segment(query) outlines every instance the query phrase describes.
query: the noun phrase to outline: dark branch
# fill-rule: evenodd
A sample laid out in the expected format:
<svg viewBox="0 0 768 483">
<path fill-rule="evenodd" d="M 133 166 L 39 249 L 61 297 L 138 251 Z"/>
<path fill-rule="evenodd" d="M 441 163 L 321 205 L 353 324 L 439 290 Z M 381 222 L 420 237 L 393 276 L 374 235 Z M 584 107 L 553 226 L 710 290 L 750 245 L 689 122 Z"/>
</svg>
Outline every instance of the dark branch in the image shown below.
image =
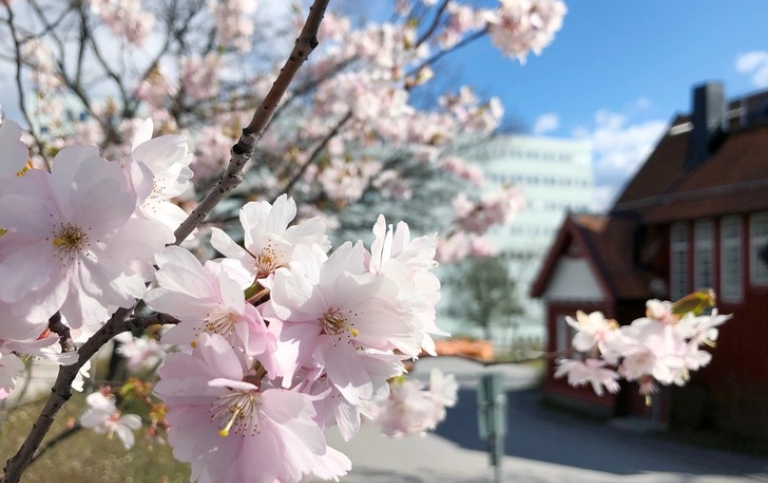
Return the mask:
<svg viewBox="0 0 768 483">
<path fill-rule="evenodd" d="M 79 371 L 96 353 L 103 346 L 115 336 L 124 332 L 143 329 L 155 324 L 176 324 L 179 320 L 164 314 L 156 314 L 144 317 L 128 317 L 133 308 L 120 308 L 105 325 L 100 328 L 92 337 L 82 345 L 78 351 L 78 360 L 73 365 L 61 366 L 50 396 L 27 437 L 18 452 L 6 462 L 2 483 L 18 483 L 22 473 L 34 457 L 44 437 L 50 429 L 56 417 L 63 406 L 70 398 L 72 394 L 72 384 Z"/>
<path fill-rule="evenodd" d="M 63 352 L 75 352 L 76 348 L 73 340 L 71 336 L 69 327 L 63 324 L 60 312 L 58 312 L 50 318 L 48 327 L 50 331 L 58 335 L 59 337 L 59 343 Z"/>
<path fill-rule="evenodd" d="M 176 239 L 175 244 L 181 243 L 208 215 L 219 202 L 232 190 L 242 182 L 242 172 L 246 164 L 250 159 L 263 132 L 300 67 L 318 44 L 317 33 L 327 7 L 329 0 L 315 0 L 299 37 L 289 57 L 269 92 L 257 110 L 238 141 L 231 150 L 231 157 L 228 167 L 206 196 L 175 232 Z"/>
<path fill-rule="evenodd" d="M 295 185 L 301 178 L 310 165 L 316 162 L 320 154 L 325 148 L 332 138 L 336 136 L 344 125 L 352 118 L 352 113 L 350 110 L 334 127 L 315 148 L 300 168 L 294 175 L 283 190 L 282 194 L 290 194 L 290 193 Z M 273 204 L 277 197 L 271 201 Z"/>
</svg>

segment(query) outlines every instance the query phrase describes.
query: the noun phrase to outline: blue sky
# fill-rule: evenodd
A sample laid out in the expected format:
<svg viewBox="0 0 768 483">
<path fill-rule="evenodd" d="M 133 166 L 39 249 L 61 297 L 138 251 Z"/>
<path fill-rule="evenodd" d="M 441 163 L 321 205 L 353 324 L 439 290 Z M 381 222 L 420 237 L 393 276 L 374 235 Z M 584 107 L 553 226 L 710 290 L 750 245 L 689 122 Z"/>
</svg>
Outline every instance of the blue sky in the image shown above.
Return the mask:
<svg viewBox="0 0 768 483">
<path fill-rule="evenodd" d="M 476 86 L 480 93 L 497 95 L 502 99 L 509 121 L 524 124 L 532 133 L 539 119 L 539 133 L 561 137 L 579 136 L 594 139 L 596 179 L 599 185 L 598 204 L 604 206 L 615 191 L 637 167 L 675 112 L 688 112 L 691 86 L 709 80 L 723 80 L 728 99 L 768 87 L 768 3 L 764 0 L 634 0 L 566 0 L 568 13 L 555 41 L 539 56 L 529 56 L 525 66 L 506 59 L 484 39 L 455 53 L 450 62 L 461 70 L 462 80 Z M 749 52 L 762 52 L 751 59 L 755 66 L 743 65 L 741 71 L 737 68 L 738 59 Z"/>
</svg>

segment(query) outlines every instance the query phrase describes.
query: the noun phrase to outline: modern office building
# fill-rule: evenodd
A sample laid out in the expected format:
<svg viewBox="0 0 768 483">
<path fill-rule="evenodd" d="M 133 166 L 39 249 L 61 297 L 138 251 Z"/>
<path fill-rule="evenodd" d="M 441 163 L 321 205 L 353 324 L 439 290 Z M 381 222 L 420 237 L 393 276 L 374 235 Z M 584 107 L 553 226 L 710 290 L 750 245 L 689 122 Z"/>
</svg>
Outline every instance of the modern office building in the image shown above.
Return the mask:
<svg viewBox="0 0 768 483">
<path fill-rule="evenodd" d="M 592 167 L 592 149 L 589 141 L 521 135 L 500 135 L 466 150 L 462 156 L 481 165 L 492 185 L 512 184 L 520 188 L 524 197 L 524 207 L 511 224 L 493 230 L 492 236 L 502 256 L 508 261 L 510 273 L 517 281 L 517 295 L 525 312 L 513 327 L 494 331 L 494 343 L 509 346 L 517 337 L 545 339 L 545 316 L 541 303 L 528 297 L 529 288 L 550 245 L 567 212 L 590 212 L 594 202 L 594 185 Z M 447 330 L 457 333 L 469 333 L 480 336 L 480 331 L 474 332 L 457 320 L 445 320 Z"/>
</svg>

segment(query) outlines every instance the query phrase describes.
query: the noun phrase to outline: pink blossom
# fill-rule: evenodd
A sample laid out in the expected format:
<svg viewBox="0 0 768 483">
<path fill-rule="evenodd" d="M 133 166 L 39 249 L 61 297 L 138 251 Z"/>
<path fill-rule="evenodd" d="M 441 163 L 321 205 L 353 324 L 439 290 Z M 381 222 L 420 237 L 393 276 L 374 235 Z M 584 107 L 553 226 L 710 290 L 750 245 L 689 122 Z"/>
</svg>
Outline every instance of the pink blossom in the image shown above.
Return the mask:
<svg viewBox="0 0 768 483">
<path fill-rule="evenodd" d="M 115 306 L 130 306 L 144 294 L 147 273 L 151 273 L 151 257 L 166 243 L 166 234 L 149 222 L 133 216 L 137 206 L 136 194 L 126 182 L 119 166 L 100 158 L 95 147 L 73 147 L 60 151 L 54 161 L 52 173 L 33 170 L 8 182 L 0 196 L 0 223 L 7 231 L 0 239 L 0 299 L 27 307 L 26 317 L 31 320 L 46 320 L 59 310 L 73 327 L 106 320 Z"/>
<path fill-rule="evenodd" d="M 572 342 L 575 349 L 582 352 L 589 352 L 597 346 L 601 351 L 606 352 L 606 341 L 610 338 L 618 337 L 619 331 L 617 321 L 610 319 L 605 319 L 603 313 L 598 311 L 587 314 L 581 311 L 577 311 L 577 319 L 567 316 L 565 319 L 570 326 L 577 330 Z"/>
<path fill-rule="evenodd" d="M 160 380 L 155 387 L 155 392 L 168 406 L 167 420 L 170 424 L 168 438 L 176 458 L 192 464 L 192 481 L 203 483 L 276 482 L 298 482 L 316 470 L 327 477 L 337 478 L 345 473 L 349 465 L 339 453 L 328 451 L 322 429 L 315 421 L 316 413 L 310 395 L 278 388 L 263 387 L 250 382 L 247 363 L 235 352 L 227 341 L 217 335 L 202 334 L 191 354 L 181 353 L 170 354 L 160 371 Z"/>
<path fill-rule="evenodd" d="M 375 420 L 380 426 L 383 433 L 389 436 L 399 437 L 414 434 L 424 435 L 427 431 L 432 430 L 446 417 L 446 408 L 456 405 L 458 385 L 452 375 L 444 376 L 440 369 L 434 368 L 431 373 L 429 390 L 424 390 L 421 382 L 417 380 L 405 380 L 399 377 L 393 380 L 390 385 L 390 394 L 378 411 Z"/>
<path fill-rule="evenodd" d="M 493 257 L 499 253 L 499 248 L 493 240 L 485 236 L 479 236 L 472 239 L 471 244 L 470 256 L 477 257 Z"/>
<path fill-rule="evenodd" d="M 224 61 L 220 55 L 211 53 L 202 58 L 197 56 L 189 57 L 182 57 L 180 61 L 181 76 L 184 92 L 191 100 L 199 100 L 208 99 L 214 97 L 218 94 L 220 87 L 220 72 L 224 66 Z"/>
<path fill-rule="evenodd" d="M 250 286 L 252 280 L 247 272 L 238 267 L 209 261 L 203 265 L 186 249 L 176 246 L 170 246 L 155 257 L 159 269 L 156 276 L 158 286 L 147 293 L 145 300 L 150 307 L 159 312 L 166 313 L 178 318 L 181 322 L 170 329 L 163 335 L 162 341 L 167 344 L 195 345 L 203 333 L 219 334 L 233 346 L 253 356 L 261 356 L 263 363 L 272 371 L 271 355 L 274 350 L 274 341 L 267 334 L 265 323 L 256 308 L 245 301 L 244 290 Z"/>
<path fill-rule="evenodd" d="M 126 450 L 132 448 L 135 442 L 133 431 L 140 429 L 142 425 L 141 419 L 138 415 L 132 414 L 121 414 L 117 409 L 113 397 L 108 397 L 100 392 L 95 392 L 87 396 L 86 401 L 88 405 L 88 409 L 81 415 L 79 422 L 81 426 L 91 429 L 98 434 L 106 434 L 110 437 L 115 434 L 122 443 Z"/>
<path fill-rule="evenodd" d="M 125 37 L 131 44 L 141 44 L 148 38 L 151 33 L 155 22 L 155 18 L 151 13 L 143 11 L 140 0 L 90 0 L 90 7 L 95 14 L 99 15 L 102 20 L 110 29 L 114 35 Z"/>
<path fill-rule="evenodd" d="M 283 194 L 272 205 L 266 202 L 249 202 L 241 209 L 240 220 L 245 232 L 244 248 L 239 246 L 224 232 L 213 227 L 211 243 L 216 249 L 231 259 L 238 260 L 244 268 L 258 279 L 267 278 L 279 268 L 287 266 L 292 258 L 295 247 L 302 244 L 308 245 L 315 244 L 327 251 L 330 247 L 325 231 L 325 225 L 318 219 L 311 219 L 289 226 L 296 216 L 296 205 L 294 201 Z"/>
<path fill-rule="evenodd" d="M 584 360 L 571 360 L 565 359 L 558 361 L 558 367 L 555 373 L 555 377 L 558 378 L 567 375 L 569 384 L 576 386 L 587 384 L 591 384 L 596 394 L 600 396 L 604 394 L 604 387 L 611 393 L 616 393 L 619 389 L 619 385 L 617 381 L 619 374 L 615 371 L 606 367 L 608 363 L 597 359 L 589 358 Z"/>
<path fill-rule="evenodd" d="M 562 27 L 563 18 L 567 11 L 565 4 L 560 0 L 500 0 L 500 5 L 495 16 L 489 21 L 489 35 L 492 43 L 504 53 L 524 63 L 530 50 L 538 56 L 543 49 L 553 41 L 555 35 Z"/>
<path fill-rule="evenodd" d="M 0 153 L 0 179 L 14 176 L 23 169 L 27 162 L 29 155 L 29 149 L 20 141 L 22 133 L 21 128 L 15 122 L 8 120 L 3 120 L 0 116 Z"/>
<path fill-rule="evenodd" d="M 251 37 L 254 32 L 253 18 L 251 18 L 256 6 L 256 2 L 252 0 L 209 0 L 209 7 L 213 14 L 216 27 L 216 41 L 218 45 L 225 47 L 233 47 L 242 53 L 248 53 L 251 49 Z"/>
</svg>

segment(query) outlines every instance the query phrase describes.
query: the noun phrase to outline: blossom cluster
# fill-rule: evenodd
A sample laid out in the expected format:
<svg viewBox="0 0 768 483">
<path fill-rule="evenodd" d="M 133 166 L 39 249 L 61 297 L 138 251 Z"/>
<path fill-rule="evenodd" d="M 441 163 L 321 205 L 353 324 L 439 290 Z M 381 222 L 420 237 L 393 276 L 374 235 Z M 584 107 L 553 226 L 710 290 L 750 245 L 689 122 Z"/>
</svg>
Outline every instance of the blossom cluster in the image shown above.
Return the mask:
<svg viewBox="0 0 768 483">
<path fill-rule="evenodd" d="M 559 359 L 555 377 L 567 376 L 568 382 L 574 386 L 590 384 L 598 395 L 618 392 L 620 378 L 639 383 L 639 392 L 646 397 L 646 402 L 650 403 L 650 397 L 658 388 L 658 384 L 683 386 L 689 379 L 691 371 L 695 371 L 707 365 L 713 356 L 701 346 L 714 347 L 718 334 L 718 327 L 729 319 L 731 315 L 722 315 L 713 307 L 714 295 L 707 292 L 699 292 L 690 295 L 674 304 L 668 301 L 650 300 L 646 303 L 646 316 L 635 320 L 629 325 L 621 326 L 614 320 L 608 319 L 600 312 L 586 313 L 579 311 L 576 318 L 566 317 L 567 324 L 577 331 L 572 342 L 575 350 L 585 354 L 581 359 Z"/>
<path fill-rule="evenodd" d="M 183 137 L 170 135 L 152 139 L 152 124 L 149 120 L 136 137 L 131 155 L 118 162 L 108 162 L 93 145 L 64 148 L 55 157 L 52 171 L 29 168 L 27 147 L 21 142 L 21 129 L 14 121 L 4 120 L 0 126 L 0 228 L 0 319 L 0 350 L 3 354 L 1 393 L 6 396 L 13 388 L 22 367 L 15 354 L 29 354 L 71 364 L 74 354 L 60 354 L 57 335 L 48 330 L 49 321 L 58 318 L 73 331 L 75 340 L 84 341 L 119 307 L 132 307 L 145 291 L 145 284 L 153 278 L 153 255 L 174 240 L 173 231 L 186 214 L 169 200 L 186 189 L 191 173 L 187 167 L 191 159 Z"/>
<path fill-rule="evenodd" d="M 180 247 L 170 246 L 157 256 L 157 284 L 144 299 L 151 308 L 177 317 L 181 322 L 163 335 L 162 342 L 181 346 L 183 350 L 169 355 L 159 373 L 161 379 L 154 390 L 168 405 L 169 439 L 177 458 L 192 463 L 193 475 L 201 481 L 240 481 L 257 466 L 265 481 L 296 481 L 309 474 L 335 478 L 347 472 L 351 464 L 345 457 L 325 444 L 322 428 L 336 425 L 347 440 L 359 430 L 362 416 L 373 417 L 373 408 L 390 393 L 388 380 L 405 373 L 404 360 L 417 357 L 423 350 L 435 354 L 431 335 L 441 333 L 435 324 L 435 304 L 439 297 L 439 282 L 433 273 L 436 237 L 411 238 L 406 224 L 390 227 L 381 216 L 374 227 L 374 241 L 369 251 L 360 243 L 345 243 L 330 253 L 324 225 L 315 218 L 291 225 L 298 209 L 292 200 L 283 195 L 273 203 L 249 202 L 239 212 L 244 236 L 242 246 L 221 230 L 213 229 L 211 244 L 227 258 L 201 264 L 192 254 Z M 233 461 L 232 454 L 247 454 L 251 457 Z"/>
<path fill-rule="evenodd" d="M 389 21 L 357 23 L 351 18 L 327 12 L 319 30 L 320 43 L 306 74 L 291 90 L 274 125 L 262 138 L 260 147 L 271 162 L 245 177 L 248 187 L 275 196 L 295 176 L 292 194 L 305 213 L 324 216 L 331 226 L 361 225 L 349 207 L 373 199 L 373 191 L 381 203 L 420 202 L 427 196 L 416 173 L 429 173 L 436 179 L 454 178 L 463 190 L 476 191 L 483 178 L 476 167 L 463 167 L 455 145 L 467 137 L 486 136 L 498 126 L 504 112 L 498 98 L 480 98 L 469 86 L 435 91 L 438 102 L 428 109 L 418 100 L 420 87 L 430 85 L 435 75 L 431 64 L 455 49 L 486 35 L 507 55 L 522 60 L 529 52 L 540 53 L 553 39 L 567 10 L 561 0 L 503 0 L 496 3 L 449 0 L 443 1 L 397 1 Z M 23 30 L 36 33 L 38 24 L 53 27 L 20 40 L 23 72 L 36 86 L 34 117 L 45 120 L 29 141 L 35 166 L 40 166 L 62 147 L 85 141 L 102 147 L 104 156 L 118 158 L 130 154 L 130 140 L 141 121 L 136 113 L 149 113 L 161 132 L 181 132 L 194 140 L 196 191 L 205 192 L 227 161 L 227 151 L 255 107 L 249 99 L 262 98 L 271 85 L 274 67 L 271 58 L 259 59 L 257 70 L 232 68 L 251 50 L 257 33 L 268 37 L 293 31 L 259 18 L 258 2 L 239 0 L 209 0 L 189 11 L 181 1 L 159 6 L 137 0 L 88 0 L 85 8 L 71 14 L 94 39 L 85 39 L 78 50 L 99 61 L 85 71 L 57 57 L 57 48 L 68 33 L 59 31 L 53 18 L 69 18 L 65 5 L 38 14 L 42 21 L 25 25 Z M 440 261 L 453 262 L 470 255 L 485 256 L 496 251 L 483 235 L 490 224 L 501 224 L 510 217 L 493 209 L 477 194 L 454 203 L 473 203 L 472 213 L 483 213 L 484 221 L 467 232 L 467 220 L 458 215 L 430 229 L 454 232 L 437 253 Z M 144 45 L 153 31 L 165 50 L 149 54 L 142 49 L 116 60 L 104 55 L 99 46 L 116 42 Z M 74 84 L 100 85 L 99 92 L 121 92 L 105 103 Z M 301 20 L 302 8 L 292 8 L 297 25 Z M 491 196 L 510 198 L 509 190 Z M 53 95 L 71 91 L 73 96 Z"/>
<path fill-rule="evenodd" d="M 336 425 L 347 440 L 358 431 L 363 418 L 386 417 L 386 433 L 422 432 L 435 426 L 455 400 L 455 383 L 436 374 L 430 392 L 423 394 L 407 383 L 392 383 L 406 372 L 404 362 L 425 353 L 435 354 L 434 334 L 445 334 L 434 324 L 440 284 L 433 272 L 437 236 L 412 237 L 407 224 L 388 225 L 382 215 L 374 225 L 372 246 L 347 241 L 331 252 L 325 225 L 318 217 L 297 222 L 297 205 L 284 194 L 273 203 L 250 201 L 240 209 L 242 241 L 215 227 L 209 243 L 224 257 L 203 263 L 188 249 L 174 244 L 174 232 L 187 214 L 172 201 L 189 189 L 191 156 L 184 136 L 166 135 L 154 138 L 151 119 L 138 128 L 128 156 L 110 162 L 93 146 L 67 146 L 55 156 L 51 172 L 29 167 L 19 125 L 7 120 L 0 124 L 0 292 L 0 394 L 8 396 L 23 365 L 16 354 L 42 355 L 69 364 L 75 354 L 58 354 L 58 335 L 49 332 L 49 322 L 57 318 L 81 342 L 91 336 L 120 307 L 132 310 L 140 299 L 153 311 L 172 316 L 178 322 L 160 331 L 159 342 L 123 335 L 118 350 L 136 371 L 160 366 L 154 393 L 164 401 L 169 440 L 177 459 L 191 463 L 194 481 L 299 481 L 309 476 L 335 480 L 351 468 L 347 457 L 326 445 L 323 429 Z M 107 390 L 87 396 L 88 407 L 79 424 L 102 434 L 114 434 L 129 448 L 140 423 L 137 415 L 121 415 Z M 414 413 L 425 416 L 420 425 L 413 422 Z"/>
<path fill-rule="evenodd" d="M 427 431 L 434 430 L 439 422 L 446 418 L 446 407 L 453 407 L 457 401 L 457 393 L 458 385 L 453 375 L 444 375 L 438 368 L 433 368 L 430 375 L 430 383 L 428 388 L 424 390 L 424 384 L 418 380 L 400 377 L 390 380 L 390 395 L 374 409 L 373 419 L 380 427 L 383 433 L 390 436 L 397 437 L 414 434 L 425 435 Z"/>
</svg>

